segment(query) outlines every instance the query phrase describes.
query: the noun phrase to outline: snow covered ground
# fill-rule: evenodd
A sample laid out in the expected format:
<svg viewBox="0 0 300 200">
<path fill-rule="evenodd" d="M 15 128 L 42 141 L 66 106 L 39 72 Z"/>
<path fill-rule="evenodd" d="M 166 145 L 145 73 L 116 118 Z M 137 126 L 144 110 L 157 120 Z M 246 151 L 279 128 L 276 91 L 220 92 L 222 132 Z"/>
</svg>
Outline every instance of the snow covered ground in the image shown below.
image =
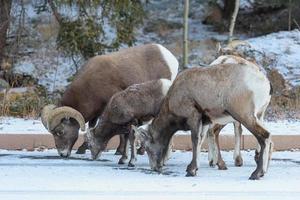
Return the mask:
<svg viewBox="0 0 300 200">
<path fill-rule="evenodd" d="M 0 120 L 0 134 L 11 134 L 9 133 L 18 134 L 34 134 L 47 133 L 49 132 L 45 129 L 40 120 L 27 119 L 19 118 L 5 117 L 1 117 Z M 265 122 L 265 127 L 274 135 L 300 135 L 300 121 L 291 121 L 286 120 L 282 121 L 270 122 Z M 222 130 L 222 134 L 233 134 L 233 124 L 229 124 Z M 245 128 L 243 128 L 243 134 L 252 134 Z M 181 131 L 176 134 L 189 134 L 189 132 L 188 132 Z"/>
<path fill-rule="evenodd" d="M 275 152 L 268 173 L 260 181 L 251 181 L 247 179 L 255 167 L 254 152 L 242 152 L 244 159 L 244 167 L 235 167 L 232 158 L 233 152 L 222 152 L 228 167 L 228 171 L 220 171 L 215 168 L 209 168 L 207 161 L 207 153 L 200 153 L 200 165 L 197 177 L 185 177 L 185 169 L 191 158 L 191 152 L 185 152 L 177 151 L 171 154 L 171 158 L 164 169 L 163 174 L 158 174 L 149 170 L 147 156 L 139 156 L 136 168 L 132 169 L 117 164 L 118 156 L 113 155 L 112 151 L 104 153 L 100 160 L 92 161 L 88 159 L 89 155 L 73 155 L 70 159 L 60 159 L 55 150 L 49 150 L 42 152 L 10 151 L 0 149 L 0 199 L 4 200 L 17 199 L 27 200 L 44 199 L 70 199 L 74 200 L 79 199 L 155 199 L 212 199 L 216 200 L 221 199 L 239 200 L 254 199 L 270 199 L 274 200 L 293 199 L 300 199 L 300 152 Z"/>
<path fill-rule="evenodd" d="M 296 86 L 300 85 L 300 35 L 300 31 L 296 29 L 292 31 L 282 31 L 275 33 L 270 34 L 246 40 L 250 45 L 250 47 L 244 47 L 247 48 L 243 51 L 246 51 L 254 56 L 256 61 L 263 66 L 267 62 L 268 68 L 274 68 L 278 70 L 283 76 L 292 86 Z"/>
</svg>

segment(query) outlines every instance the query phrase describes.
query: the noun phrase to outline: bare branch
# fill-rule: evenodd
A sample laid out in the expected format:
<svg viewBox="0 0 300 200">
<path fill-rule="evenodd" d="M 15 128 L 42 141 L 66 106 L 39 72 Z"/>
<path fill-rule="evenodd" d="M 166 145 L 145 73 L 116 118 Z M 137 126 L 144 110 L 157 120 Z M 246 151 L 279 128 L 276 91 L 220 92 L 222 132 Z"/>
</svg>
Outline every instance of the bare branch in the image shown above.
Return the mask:
<svg viewBox="0 0 300 200">
<path fill-rule="evenodd" d="M 184 28 L 183 33 L 184 31 L 183 36 L 183 68 L 187 68 L 188 62 L 188 22 L 189 6 L 189 0 L 184 0 Z"/>
<path fill-rule="evenodd" d="M 240 2 L 240 0 L 236 0 L 235 2 L 235 6 L 234 11 L 232 15 L 230 24 L 229 33 L 228 42 L 229 44 L 232 40 L 234 28 L 236 20 L 236 18 L 238 13 Z"/>
</svg>

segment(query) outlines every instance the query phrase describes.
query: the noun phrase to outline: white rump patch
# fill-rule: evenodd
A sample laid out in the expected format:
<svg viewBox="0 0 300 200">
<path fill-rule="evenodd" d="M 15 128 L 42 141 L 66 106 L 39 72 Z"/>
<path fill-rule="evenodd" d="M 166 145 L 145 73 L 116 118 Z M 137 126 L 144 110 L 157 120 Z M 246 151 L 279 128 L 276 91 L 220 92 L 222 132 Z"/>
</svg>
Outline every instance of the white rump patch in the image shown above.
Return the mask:
<svg viewBox="0 0 300 200">
<path fill-rule="evenodd" d="M 244 80 L 248 89 L 253 92 L 253 101 L 255 109 L 255 115 L 263 109 L 265 108 L 265 105 L 268 105 L 271 97 L 269 93 L 270 93 L 270 85 L 269 81 L 265 75 L 261 72 L 249 67 L 245 69 L 244 76 Z"/>
<path fill-rule="evenodd" d="M 177 75 L 178 71 L 179 64 L 175 56 L 167 49 L 161 45 L 159 44 L 156 45 L 158 46 L 161 53 L 164 59 L 169 67 L 171 74 L 171 81 L 173 82 L 175 79 Z"/>
<path fill-rule="evenodd" d="M 171 87 L 172 83 L 170 80 L 166 79 L 160 79 L 160 80 L 162 84 L 162 89 L 161 87 L 163 95 L 166 96 L 166 94 L 167 94 L 170 87 Z"/>
</svg>

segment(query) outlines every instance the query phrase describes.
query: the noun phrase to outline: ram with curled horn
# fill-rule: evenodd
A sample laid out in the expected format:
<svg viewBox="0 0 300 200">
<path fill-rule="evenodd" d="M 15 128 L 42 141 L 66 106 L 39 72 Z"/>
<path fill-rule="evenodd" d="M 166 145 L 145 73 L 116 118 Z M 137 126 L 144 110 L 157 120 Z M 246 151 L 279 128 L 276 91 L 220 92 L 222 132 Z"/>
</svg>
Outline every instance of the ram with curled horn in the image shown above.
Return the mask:
<svg viewBox="0 0 300 200">
<path fill-rule="evenodd" d="M 61 107 L 57 107 L 54 105 L 49 105 L 44 107 L 42 113 L 42 117 L 41 115 L 43 125 L 47 128 L 47 130 L 53 133 L 54 138 L 59 154 L 63 157 L 68 157 L 72 151 L 69 147 L 73 146 L 79 136 L 75 134 L 73 135 L 68 134 L 64 134 L 64 132 L 69 132 L 78 131 L 79 127 L 83 131 L 85 131 L 85 121 L 82 115 L 76 110 L 70 107 L 66 106 Z M 60 138 L 64 136 L 69 138 L 65 138 L 66 143 L 62 143 Z M 60 147 L 65 146 L 62 148 Z"/>
<path fill-rule="evenodd" d="M 65 91 L 61 100 L 59 106 L 51 105 L 46 105 L 42 112 L 42 121 L 45 127 L 54 137 L 56 147 L 60 156 L 65 157 L 69 156 L 74 145 L 78 138 L 79 130 L 85 131 L 85 123 L 88 123 L 90 128 L 94 127 L 98 118 L 102 113 L 107 103 L 114 94 L 121 91 L 134 84 L 141 83 L 152 80 L 157 80 L 163 78 L 173 81 L 177 75 L 178 69 L 178 61 L 172 53 L 164 47 L 158 44 L 148 44 L 121 50 L 117 52 L 106 55 L 96 56 L 90 59 L 83 67 L 74 80 Z M 122 136 L 117 151 L 124 155 L 124 149 L 126 142 Z M 88 145 L 85 141 L 79 149 L 79 153 L 84 153 Z"/>
</svg>

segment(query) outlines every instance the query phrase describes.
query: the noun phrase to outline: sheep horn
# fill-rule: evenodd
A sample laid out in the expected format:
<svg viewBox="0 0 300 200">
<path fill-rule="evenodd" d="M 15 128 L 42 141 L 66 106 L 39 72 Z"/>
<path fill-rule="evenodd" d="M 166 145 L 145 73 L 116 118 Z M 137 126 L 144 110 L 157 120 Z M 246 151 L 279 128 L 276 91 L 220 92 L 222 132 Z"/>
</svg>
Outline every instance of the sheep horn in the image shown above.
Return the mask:
<svg viewBox="0 0 300 200">
<path fill-rule="evenodd" d="M 74 109 L 70 107 L 66 106 L 55 108 L 54 107 L 49 105 L 49 107 L 47 106 L 43 109 L 43 113 L 46 114 L 44 118 L 46 121 L 47 122 L 45 127 L 50 131 L 54 129 L 61 121 L 64 118 L 72 118 L 76 120 L 79 124 L 82 131 L 85 131 L 85 121 L 81 113 Z M 43 118 L 42 116 L 42 120 L 43 122 Z M 52 110 L 49 109 L 53 108 L 52 109 Z M 45 126 L 44 122 L 43 123 Z"/>
<path fill-rule="evenodd" d="M 48 123 L 49 115 L 56 107 L 55 105 L 51 104 L 47 105 L 43 108 L 41 115 L 41 119 L 44 126 L 48 131 L 49 129 Z"/>
</svg>

